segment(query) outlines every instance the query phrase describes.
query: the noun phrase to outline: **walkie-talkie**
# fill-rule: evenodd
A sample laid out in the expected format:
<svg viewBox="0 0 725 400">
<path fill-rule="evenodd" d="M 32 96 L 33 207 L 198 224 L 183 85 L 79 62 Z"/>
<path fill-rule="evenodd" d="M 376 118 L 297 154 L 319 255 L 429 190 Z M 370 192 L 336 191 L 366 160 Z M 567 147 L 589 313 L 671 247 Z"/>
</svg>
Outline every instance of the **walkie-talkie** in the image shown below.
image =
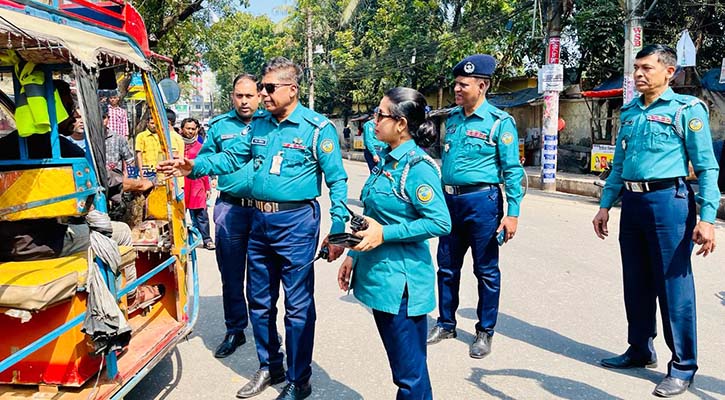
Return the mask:
<svg viewBox="0 0 725 400">
<path fill-rule="evenodd" d="M 317 261 L 321 259 L 329 260 L 329 249 L 326 245 L 319 250 L 319 251 L 315 259 L 314 259 L 306 264 L 302 265 L 296 270 L 299 271 L 313 264 Z"/>
<path fill-rule="evenodd" d="M 345 206 L 351 216 L 351 220 L 350 224 L 353 231 L 354 232 L 366 230 L 369 226 L 368 222 L 367 222 L 363 216 L 355 213 L 346 205 Z"/>
</svg>

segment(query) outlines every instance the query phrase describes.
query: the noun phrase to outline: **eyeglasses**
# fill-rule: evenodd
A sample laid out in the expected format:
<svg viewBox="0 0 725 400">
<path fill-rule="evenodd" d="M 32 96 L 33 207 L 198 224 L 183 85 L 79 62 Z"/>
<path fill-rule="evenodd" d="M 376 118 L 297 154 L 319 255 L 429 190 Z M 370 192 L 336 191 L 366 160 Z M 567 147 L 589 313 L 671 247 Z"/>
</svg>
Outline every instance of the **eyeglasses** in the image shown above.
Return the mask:
<svg viewBox="0 0 725 400">
<path fill-rule="evenodd" d="M 386 118 L 390 118 L 395 120 L 399 120 L 401 118 L 392 114 L 387 114 L 379 110 L 375 110 L 374 115 L 375 122 L 378 123 L 383 119 Z"/>
<path fill-rule="evenodd" d="M 258 91 L 262 92 L 262 90 L 266 91 L 266 93 L 270 94 L 274 93 L 277 88 L 280 87 L 289 86 L 293 86 L 296 84 L 292 83 L 258 83 L 257 85 Z"/>
</svg>

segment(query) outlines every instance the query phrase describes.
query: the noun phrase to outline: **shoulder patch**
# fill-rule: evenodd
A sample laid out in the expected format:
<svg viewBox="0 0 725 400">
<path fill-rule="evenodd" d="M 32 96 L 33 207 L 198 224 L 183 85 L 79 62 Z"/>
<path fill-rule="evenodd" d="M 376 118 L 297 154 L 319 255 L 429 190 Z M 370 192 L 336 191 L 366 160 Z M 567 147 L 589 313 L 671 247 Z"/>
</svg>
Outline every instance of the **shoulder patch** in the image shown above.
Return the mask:
<svg viewBox="0 0 725 400">
<path fill-rule="evenodd" d="M 425 184 L 422 184 L 417 187 L 416 192 L 416 196 L 418 200 L 422 203 L 426 203 L 430 202 L 433 198 L 434 197 L 434 193 L 432 189 L 429 185 Z"/>
<path fill-rule="evenodd" d="M 704 125 L 702 120 L 698 118 L 693 118 L 689 120 L 688 125 L 689 129 L 694 132 L 696 132 L 700 131 L 703 127 L 703 125 Z"/>
<path fill-rule="evenodd" d="M 502 143 L 506 145 L 510 145 L 514 140 L 513 134 L 510 132 L 506 132 L 502 135 L 501 139 Z"/>
<path fill-rule="evenodd" d="M 331 153 L 334 149 L 334 142 L 330 139 L 326 139 L 321 142 L 320 146 L 321 150 L 325 153 Z"/>
</svg>

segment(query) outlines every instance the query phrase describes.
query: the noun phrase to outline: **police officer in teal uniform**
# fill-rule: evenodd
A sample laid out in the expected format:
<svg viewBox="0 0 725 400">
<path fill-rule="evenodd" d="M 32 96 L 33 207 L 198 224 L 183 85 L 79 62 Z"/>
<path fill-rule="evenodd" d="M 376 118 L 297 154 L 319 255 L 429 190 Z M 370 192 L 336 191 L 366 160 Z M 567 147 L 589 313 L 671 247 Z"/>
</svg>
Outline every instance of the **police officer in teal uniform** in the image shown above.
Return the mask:
<svg viewBox="0 0 725 400">
<path fill-rule="evenodd" d="M 521 181 L 524 175 L 519 159 L 517 131 L 513 117 L 486 102 L 486 94 L 491 84 L 490 78 L 496 66 L 494 58 L 488 55 L 474 55 L 464 59 L 453 68 L 455 100 L 458 107 L 452 110 L 446 124 L 447 128 L 442 153 L 442 177 L 446 201 L 452 218 L 452 232 L 440 239 L 437 256 L 438 276 L 439 314 L 436 326 L 429 333 L 428 344 L 457 336 L 455 315 L 459 304 L 459 290 L 463 260 L 467 249 L 471 248 L 473 259 L 473 271 L 478 283 L 478 294 L 476 336 L 468 351 L 472 358 L 482 358 L 489 354 L 499 307 L 500 282 L 498 233 L 502 232 L 504 243 L 512 239 L 517 231 L 520 204 L 523 196 Z M 500 183 L 505 183 L 507 214 L 503 217 L 503 199 Z"/>
<path fill-rule="evenodd" d="M 612 169 L 602 193 L 600 208 L 593 221 L 595 234 L 603 240 L 608 234 L 609 210 L 621 194 L 622 200 L 619 237 L 623 272 L 625 309 L 628 323 L 628 348 L 624 354 L 601 360 L 603 367 L 622 369 L 637 367 L 655 368 L 658 362 L 652 342 L 656 334 L 656 308 L 659 300 L 665 341 L 672 354 L 665 377 L 655 388 L 653 394 L 662 397 L 671 397 L 685 392 L 692 383 L 697 368 L 696 349 L 696 318 L 695 293 L 691 261 L 693 242 L 701 246 L 696 255 L 706 256 L 715 249 L 714 223 L 720 197 L 717 183 L 719 166 L 714 156 L 707 108 L 698 98 L 674 93 L 668 84 L 675 71 L 677 56 L 672 48 L 661 45 L 648 45 L 636 55 L 633 78 L 637 89 L 642 95 L 621 108 L 621 127 L 617 139 Z M 686 179 L 689 161 L 692 165 L 699 181 L 699 193 L 695 194 Z M 700 205 L 700 219 L 697 223 L 695 202 Z"/>
<path fill-rule="evenodd" d="M 381 162 L 373 170 L 362 190 L 361 198 L 369 227 L 357 233 L 362 239 L 341 265 L 338 275 L 338 282 L 342 290 L 353 289 L 355 297 L 373 310 L 374 318 L 391 366 L 394 383 L 398 386 L 397 400 L 411 399 L 422 400 L 432 399 L 432 391 L 427 369 L 426 350 L 427 314 L 435 308 L 435 273 L 427 239 L 450 232 L 450 218 L 443 196 L 438 165 L 418 146 L 428 146 L 436 140 L 435 125 L 425 116 L 426 100 L 420 93 L 411 88 L 394 88 L 386 93 L 375 115 L 377 136 L 387 146 L 380 154 Z M 349 280 L 354 269 L 352 284 Z"/>
<path fill-rule="evenodd" d="M 364 123 L 363 128 L 364 156 L 366 162 L 370 171 L 379 163 L 380 157 L 378 153 L 388 146 L 379 140 L 377 138 L 375 134 L 375 124 L 374 120 L 370 120 Z"/>
<path fill-rule="evenodd" d="M 218 358 L 223 358 L 232 354 L 238 347 L 246 342 L 244 331 L 248 324 L 248 312 L 244 289 L 247 253 L 247 248 L 253 212 L 253 201 L 251 197 L 251 169 L 249 166 L 233 173 L 219 176 L 217 186 L 219 194 L 214 210 L 214 215 L 217 264 L 221 275 L 223 304 L 226 333 L 224 340 L 216 349 L 214 355 Z M 217 154 L 232 146 L 243 138 L 255 113 L 259 117 L 265 115 L 267 111 L 257 109 L 261 100 L 257 87 L 257 77 L 249 74 L 240 74 L 234 78 L 231 98 L 233 109 L 212 119 L 206 139 L 198 156 L 203 156 Z"/>
<path fill-rule="evenodd" d="M 251 380 L 236 393 L 239 398 L 253 397 L 271 385 L 285 381 L 284 359 L 276 326 L 277 304 L 280 283 L 285 293 L 285 344 L 287 360 L 286 385 L 277 399 L 303 399 L 311 395 L 312 388 L 310 383 L 315 324 L 314 281 L 313 263 L 319 238 L 320 208 L 315 198 L 320 195 L 323 176 L 330 193 L 332 226 L 330 233 L 343 233 L 346 219 L 347 176 L 343 168 L 341 151 L 335 126 L 323 116 L 299 104 L 299 83 L 303 73 L 300 67 L 284 57 L 270 59 L 265 68 L 260 91 L 269 114 L 253 118 L 249 132 L 234 146 L 218 154 L 193 160 L 176 160 L 160 163 L 164 170 L 180 175 L 190 174 L 194 176 L 231 173 L 250 161 L 253 169 L 252 193 L 255 203 L 248 253 L 247 297 L 260 367 Z M 322 244 L 330 250 L 329 262 L 341 256 L 343 248 L 327 244 L 326 237 Z"/>
</svg>

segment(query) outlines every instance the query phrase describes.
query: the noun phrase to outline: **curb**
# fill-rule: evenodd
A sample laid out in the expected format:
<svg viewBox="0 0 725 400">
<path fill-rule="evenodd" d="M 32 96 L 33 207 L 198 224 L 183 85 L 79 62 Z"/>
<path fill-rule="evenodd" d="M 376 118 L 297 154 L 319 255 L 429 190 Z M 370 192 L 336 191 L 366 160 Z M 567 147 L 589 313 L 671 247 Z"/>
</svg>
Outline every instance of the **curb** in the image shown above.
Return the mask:
<svg viewBox="0 0 725 400">
<path fill-rule="evenodd" d="M 556 180 L 556 191 L 560 192 L 590 197 L 600 199 L 602 188 L 593 184 L 599 180 L 597 176 L 591 175 L 580 175 L 569 173 L 564 173 L 558 172 Z M 525 167 L 529 188 L 541 189 L 541 170 L 537 167 Z M 365 161 L 362 152 L 352 151 L 342 151 L 343 158 L 354 161 Z M 725 196 L 721 196 L 720 205 L 717 215 L 718 219 L 725 220 Z"/>
</svg>

